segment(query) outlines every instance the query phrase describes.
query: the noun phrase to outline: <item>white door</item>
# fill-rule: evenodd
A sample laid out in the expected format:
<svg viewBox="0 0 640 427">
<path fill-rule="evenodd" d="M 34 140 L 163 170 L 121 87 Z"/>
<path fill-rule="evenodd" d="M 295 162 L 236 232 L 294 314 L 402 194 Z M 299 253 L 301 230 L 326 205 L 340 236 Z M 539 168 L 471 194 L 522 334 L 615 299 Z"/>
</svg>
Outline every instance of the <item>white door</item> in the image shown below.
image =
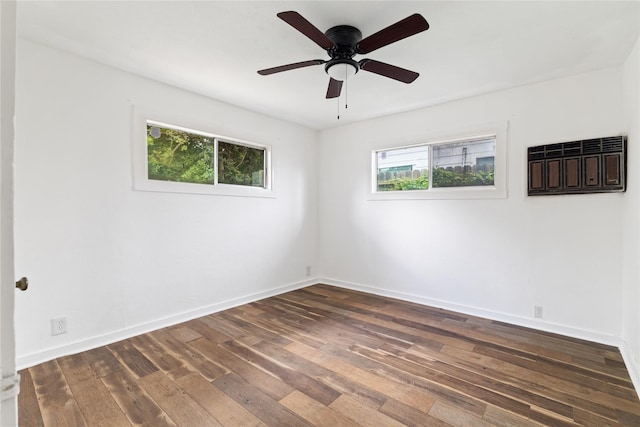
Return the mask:
<svg viewBox="0 0 640 427">
<path fill-rule="evenodd" d="M 2 379 L 0 390 L 0 426 L 17 426 L 17 393 L 19 389 L 19 379 L 16 374 L 15 355 L 14 306 L 15 281 L 14 272 L 13 207 L 13 163 L 14 141 L 15 91 L 16 14 L 16 2 L 1 0 L 0 5 L 0 171 L 0 371 Z"/>
</svg>

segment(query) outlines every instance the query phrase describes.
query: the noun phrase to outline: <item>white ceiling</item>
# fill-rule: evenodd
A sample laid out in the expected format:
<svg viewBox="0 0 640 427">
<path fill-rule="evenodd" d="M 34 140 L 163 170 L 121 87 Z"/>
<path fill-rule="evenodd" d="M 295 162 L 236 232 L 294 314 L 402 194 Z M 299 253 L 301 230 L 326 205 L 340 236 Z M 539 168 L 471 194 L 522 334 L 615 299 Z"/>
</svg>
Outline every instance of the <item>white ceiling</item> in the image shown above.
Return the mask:
<svg viewBox="0 0 640 427">
<path fill-rule="evenodd" d="M 61 49 L 122 69 L 233 104 L 317 129 L 323 129 L 525 84 L 622 64 L 638 37 L 640 25 L 640 1 L 508 1 L 496 2 L 474 1 L 281 1 L 277 2 L 263 1 L 81 1 L 19 1 L 18 6 L 18 33 L 20 37 Z M 328 78 L 322 65 L 265 76 L 257 75 L 256 70 L 311 59 L 328 59 L 326 52 L 276 16 L 279 11 L 296 10 L 322 31 L 340 23 L 358 27 L 365 37 L 414 13 L 421 13 L 431 25 L 429 30 L 370 53 L 366 57 L 420 72 L 420 77 L 409 85 L 363 71 L 348 82 L 348 110 L 344 110 L 345 99 L 341 98 L 341 119 L 337 120 L 338 101 L 325 99 Z"/>
</svg>

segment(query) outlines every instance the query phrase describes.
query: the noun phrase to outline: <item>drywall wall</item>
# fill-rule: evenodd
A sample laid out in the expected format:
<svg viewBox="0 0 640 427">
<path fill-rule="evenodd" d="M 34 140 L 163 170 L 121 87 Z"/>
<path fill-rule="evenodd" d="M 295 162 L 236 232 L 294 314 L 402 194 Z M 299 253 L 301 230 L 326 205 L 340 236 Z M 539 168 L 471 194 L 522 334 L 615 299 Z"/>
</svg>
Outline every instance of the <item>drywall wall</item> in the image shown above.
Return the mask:
<svg viewBox="0 0 640 427">
<path fill-rule="evenodd" d="M 625 112 L 625 126 L 628 132 L 629 145 L 628 168 L 628 189 L 624 199 L 623 210 L 623 292 L 622 297 L 623 303 L 622 336 L 627 345 L 627 366 L 636 380 L 636 388 L 640 390 L 640 330 L 640 261 L 640 196 L 640 172 L 640 154 L 637 147 L 640 141 L 640 38 L 636 43 L 623 67 L 623 97 Z"/>
<path fill-rule="evenodd" d="M 577 76 L 535 84 L 410 112 L 323 131 L 319 141 L 319 235 L 321 276 L 328 282 L 571 334 L 604 341 L 620 336 L 622 299 L 622 194 L 609 194 L 527 197 L 526 147 L 537 145 L 625 133 L 622 107 L 621 69 L 608 69 Z M 427 140 L 433 135 L 456 134 L 458 129 L 491 122 L 508 122 L 507 175 L 508 198 L 479 200 L 368 200 L 372 149 Z M 534 319 L 534 306 L 543 306 L 543 319 Z"/>
<path fill-rule="evenodd" d="M 16 274 L 30 277 L 30 290 L 16 296 L 16 325 L 18 364 L 24 366 L 67 352 L 105 343 L 194 316 L 307 284 L 306 265 L 315 273 L 317 254 L 316 132 L 128 74 L 23 40 L 19 40 L 17 64 L 16 201 Z M 131 106 L 143 105 L 170 112 L 223 135 L 272 146 L 275 198 L 234 197 L 133 191 L 132 183 L 132 143 L 131 130 Z M 51 318 L 68 318 L 68 334 L 51 336 Z"/>
<path fill-rule="evenodd" d="M 624 228 L 634 218 L 638 195 L 607 194 L 583 196 L 526 197 L 526 146 L 626 133 L 632 116 L 627 107 L 635 101 L 622 93 L 637 81 L 633 56 L 623 69 L 610 69 L 509 90 L 321 132 L 318 146 L 316 132 L 134 76 L 23 40 L 18 45 L 16 181 L 16 274 L 30 276 L 31 290 L 16 297 L 17 362 L 21 367 L 77 349 L 86 348 L 315 281 L 305 276 L 306 265 L 330 283 L 396 296 L 603 341 L 624 335 L 633 349 L 638 302 L 637 274 L 625 249 L 638 250 L 637 233 L 628 238 Z M 153 106 L 205 124 L 223 134 L 273 146 L 277 198 L 245 198 L 132 191 L 131 105 Z M 507 161 L 507 198 L 480 200 L 372 200 L 368 199 L 371 149 L 418 141 L 488 122 L 508 123 Z M 70 333 L 52 338 L 50 319 L 66 315 Z M 533 305 L 544 306 L 544 319 L 533 320 Z"/>
</svg>

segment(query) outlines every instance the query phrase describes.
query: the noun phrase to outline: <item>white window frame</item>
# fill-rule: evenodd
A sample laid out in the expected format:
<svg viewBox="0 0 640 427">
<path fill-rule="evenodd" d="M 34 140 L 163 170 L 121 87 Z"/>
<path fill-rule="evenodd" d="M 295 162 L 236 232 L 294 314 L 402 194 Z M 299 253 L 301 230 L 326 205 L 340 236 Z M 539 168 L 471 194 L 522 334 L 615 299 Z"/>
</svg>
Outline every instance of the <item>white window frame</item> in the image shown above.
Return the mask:
<svg viewBox="0 0 640 427">
<path fill-rule="evenodd" d="M 186 123 L 178 119 L 168 119 L 162 115 L 132 108 L 133 183 L 133 190 L 141 191 L 195 194 L 225 196 L 274 198 L 271 162 L 272 154 L 272 149 L 271 145 L 256 143 L 217 134 L 198 124 L 177 125 L 176 123 Z M 174 129 L 214 138 L 214 184 L 205 184 L 182 182 L 154 180 L 148 178 L 147 125 L 148 123 L 162 127 Z M 217 183 L 218 157 L 218 141 L 242 145 L 254 148 L 263 149 L 265 154 L 264 187 L 260 187 Z"/>
<path fill-rule="evenodd" d="M 507 198 L 506 178 L 507 174 L 507 136 L 508 122 L 470 127 L 464 130 L 453 131 L 427 135 L 396 145 L 383 145 L 371 151 L 371 170 L 369 182 L 369 200 L 401 200 L 424 199 L 480 199 Z M 485 186 L 445 187 L 433 188 L 422 190 L 378 191 L 377 186 L 378 169 L 377 164 L 377 154 L 382 151 L 421 146 L 433 146 L 473 140 L 495 136 L 494 175 L 494 184 Z M 432 151 L 430 147 L 429 171 L 432 171 Z"/>
</svg>

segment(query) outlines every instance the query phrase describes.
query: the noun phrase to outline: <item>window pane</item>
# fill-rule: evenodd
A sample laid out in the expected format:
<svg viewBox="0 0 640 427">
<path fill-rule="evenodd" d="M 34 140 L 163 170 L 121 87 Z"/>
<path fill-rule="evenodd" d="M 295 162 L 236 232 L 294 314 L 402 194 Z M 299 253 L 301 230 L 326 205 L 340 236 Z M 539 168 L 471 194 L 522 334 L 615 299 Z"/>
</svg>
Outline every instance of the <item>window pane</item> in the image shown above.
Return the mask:
<svg viewBox="0 0 640 427">
<path fill-rule="evenodd" d="M 218 182 L 222 184 L 229 184 L 260 187 L 264 187 L 264 177 L 265 151 L 264 149 L 218 141 Z"/>
<path fill-rule="evenodd" d="M 433 188 L 442 187 L 453 187 L 494 185 L 494 171 L 495 137 L 485 139 L 438 145 L 433 145 L 433 161 L 432 184 Z"/>
<path fill-rule="evenodd" d="M 425 190 L 429 188 L 428 153 L 428 146 L 417 146 L 381 151 L 377 152 L 377 191 L 394 191 L 417 190 Z"/>
<path fill-rule="evenodd" d="M 148 179 L 156 180 L 208 184 L 214 184 L 213 155 L 213 139 L 208 137 L 179 130 L 159 127 L 151 124 L 147 124 L 147 147 L 148 169 Z"/>
</svg>

